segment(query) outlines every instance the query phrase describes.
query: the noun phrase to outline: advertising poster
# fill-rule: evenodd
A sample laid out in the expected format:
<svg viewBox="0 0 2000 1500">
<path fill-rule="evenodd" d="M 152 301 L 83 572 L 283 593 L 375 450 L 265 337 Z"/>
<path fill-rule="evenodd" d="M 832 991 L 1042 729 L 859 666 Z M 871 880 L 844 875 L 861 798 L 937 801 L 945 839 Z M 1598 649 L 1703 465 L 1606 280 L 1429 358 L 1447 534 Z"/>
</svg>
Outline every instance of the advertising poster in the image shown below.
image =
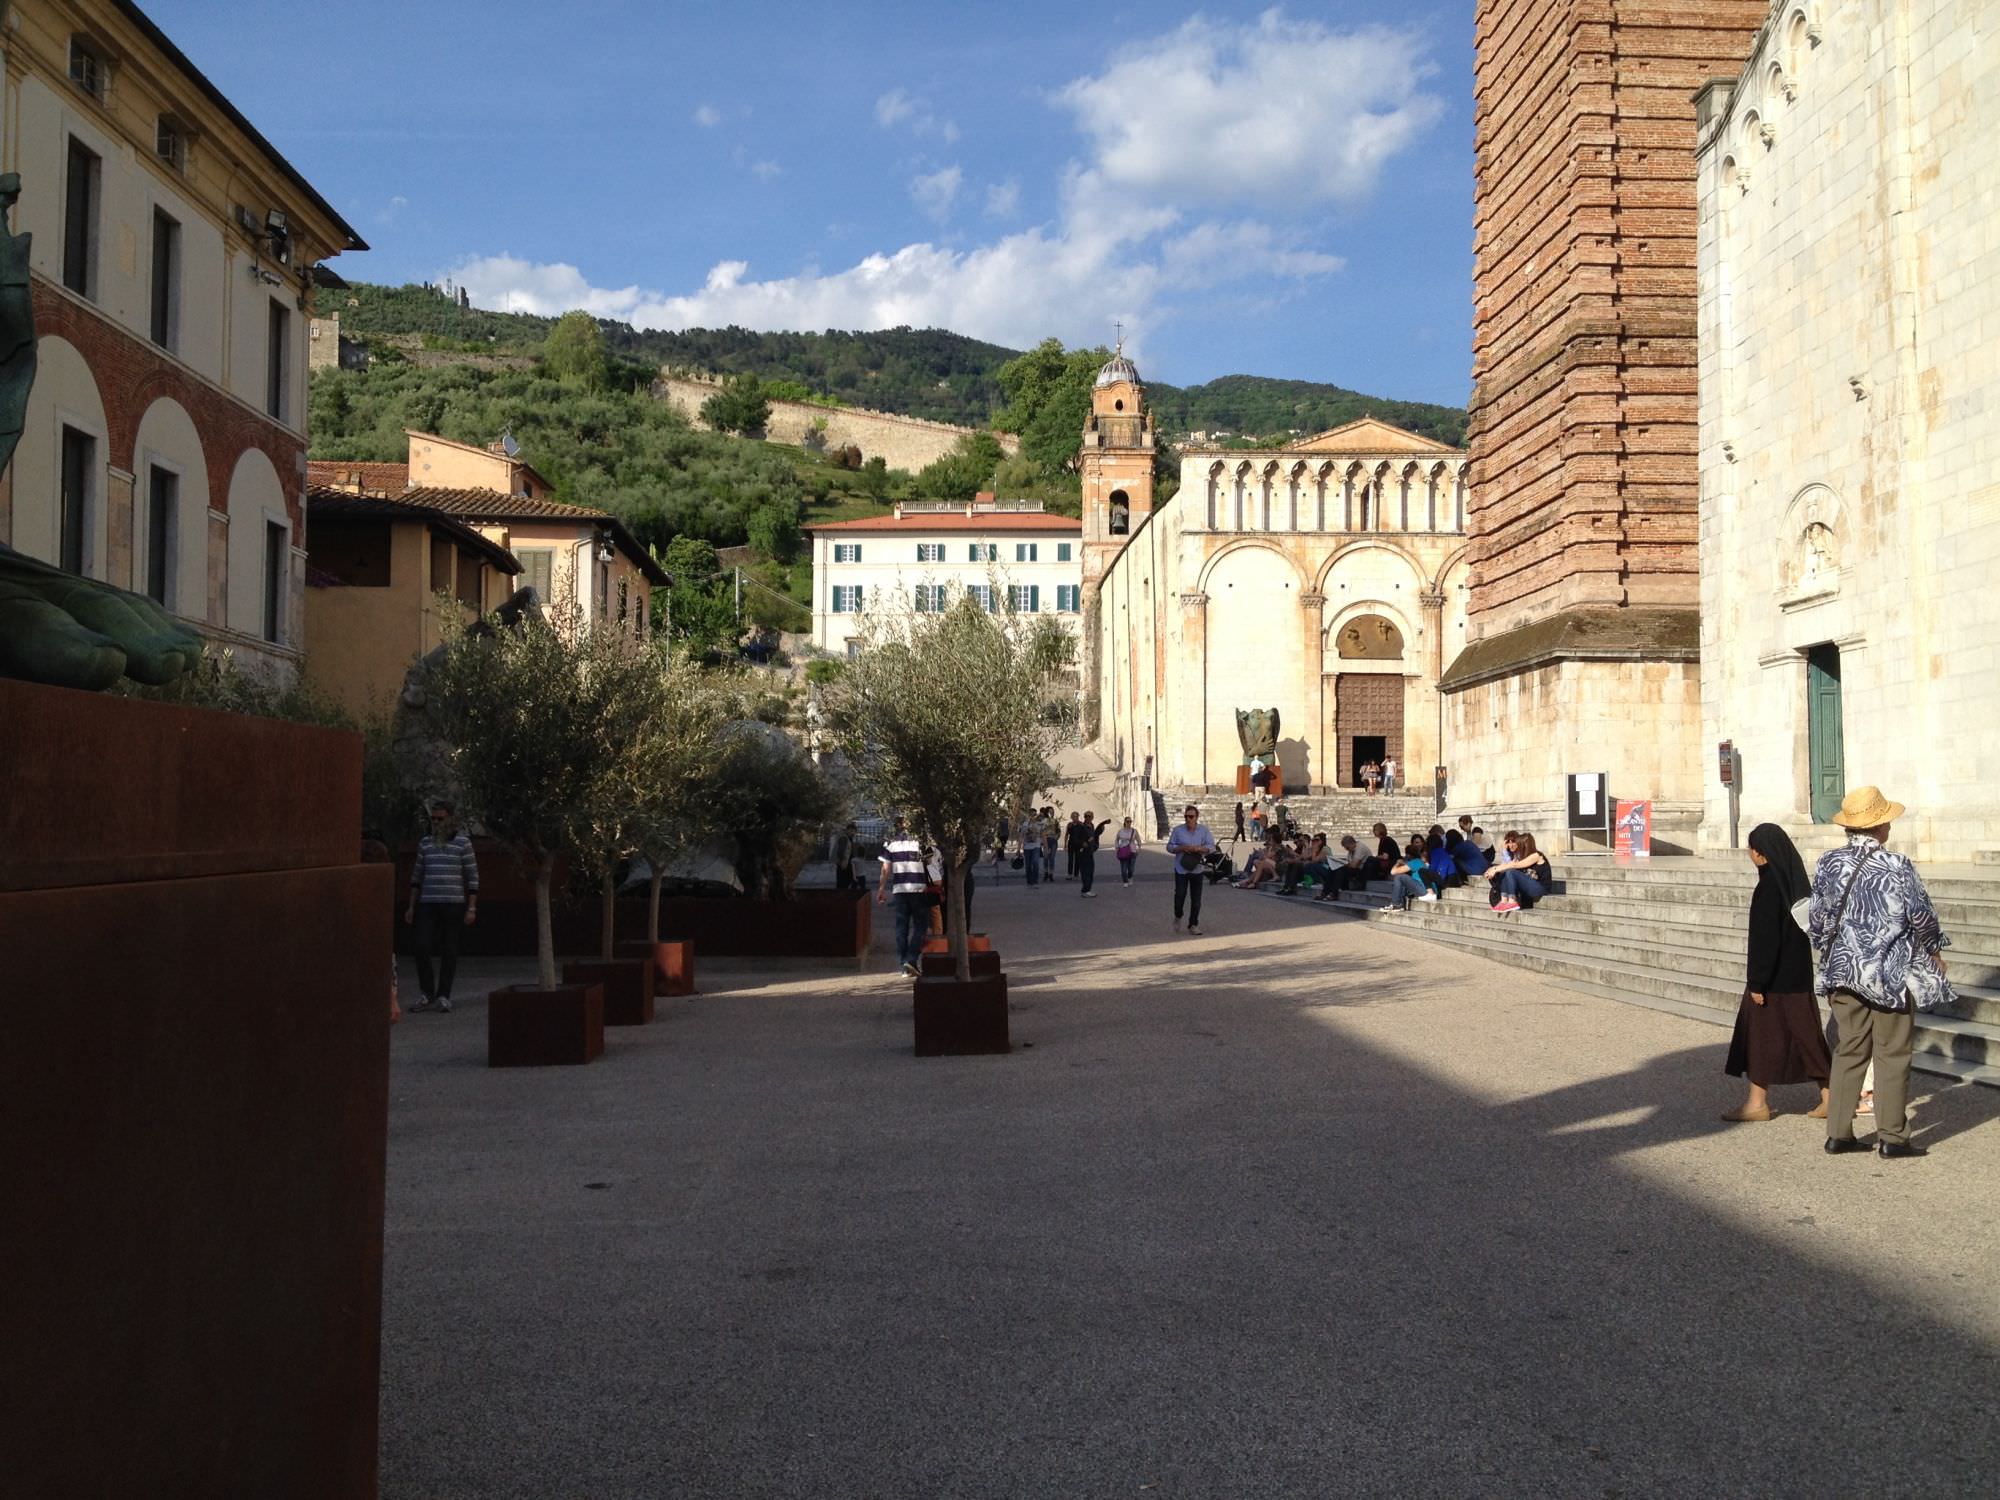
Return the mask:
<svg viewBox="0 0 2000 1500">
<path fill-rule="evenodd" d="M 1650 856 L 1650 843 L 1652 812 L 1652 801 L 1630 801 L 1621 799 L 1615 803 L 1614 848 L 1616 855 L 1622 858 Z"/>
</svg>

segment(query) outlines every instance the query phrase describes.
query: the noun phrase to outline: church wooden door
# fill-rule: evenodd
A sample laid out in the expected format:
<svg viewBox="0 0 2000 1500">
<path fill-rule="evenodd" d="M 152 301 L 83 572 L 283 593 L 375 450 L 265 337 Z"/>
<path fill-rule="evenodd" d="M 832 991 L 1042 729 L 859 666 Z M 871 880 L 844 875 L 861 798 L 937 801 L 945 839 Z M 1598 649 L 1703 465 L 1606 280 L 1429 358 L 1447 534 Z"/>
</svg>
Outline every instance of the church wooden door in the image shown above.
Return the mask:
<svg viewBox="0 0 2000 1500">
<path fill-rule="evenodd" d="M 1337 762 L 1345 786 L 1361 786 L 1357 771 L 1360 761 L 1394 755 L 1401 769 L 1403 759 L 1404 677 L 1397 673 L 1341 673 L 1335 679 L 1335 731 L 1337 738 Z"/>
<path fill-rule="evenodd" d="M 1841 667 L 1839 648 L 1831 643 L 1810 648 L 1807 657 L 1809 784 L 1811 814 L 1814 822 L 1825 823 L 1838 811 L 1845 794 Z"/>
</svg>

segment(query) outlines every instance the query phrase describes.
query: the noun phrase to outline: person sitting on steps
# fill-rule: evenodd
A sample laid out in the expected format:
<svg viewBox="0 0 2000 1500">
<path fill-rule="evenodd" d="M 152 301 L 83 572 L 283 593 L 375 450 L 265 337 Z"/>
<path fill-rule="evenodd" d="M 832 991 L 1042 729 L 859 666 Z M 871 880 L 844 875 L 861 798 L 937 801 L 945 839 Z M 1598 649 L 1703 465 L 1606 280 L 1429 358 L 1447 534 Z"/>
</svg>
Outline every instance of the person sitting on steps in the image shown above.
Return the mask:
<svg viewBox="0 0 2000 1500">
<path fill-rule="evenodd" d="M 1531 833 L 1508 833 L 1505 841 L 1508 857 L 1492 865 L 1486 873 L 1497 896 L 1492 909 L 1498 914 L 1505 915 L 1532 907 L 1549 892 L 1553 882 L 1553 870 L 1547 858 L 1538 849 Z"/>
</svg>

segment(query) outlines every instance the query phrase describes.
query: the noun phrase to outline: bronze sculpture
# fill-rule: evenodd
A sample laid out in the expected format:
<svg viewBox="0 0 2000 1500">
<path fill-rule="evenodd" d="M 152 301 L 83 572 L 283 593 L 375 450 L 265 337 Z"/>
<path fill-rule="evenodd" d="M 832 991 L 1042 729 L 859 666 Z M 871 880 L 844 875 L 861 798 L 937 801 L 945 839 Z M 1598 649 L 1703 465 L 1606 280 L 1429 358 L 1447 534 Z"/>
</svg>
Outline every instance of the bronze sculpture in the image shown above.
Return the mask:
<svg viewBox="0 0 2000 1500">
<path fill-rule="evenodd" d="M 1274 707 L 1269 709 L 1235 710 L 1237 729 L 1245 760 L 1255 757 L 1269 760 L 1275 753 L 1280 726 L 1280 712 Z"/>
<path fill-rule="evenodd" d="M 122 675 L 151 686 L 169 684 L 200 660 L 204 642 L 198 633 L 146 597 L 60 569 L 0 544 L 0 675 L 93 691 L 110 687 Z M 10 213 L 22 190 L 18 173 L 0 174 L 0 471 L 7 469 L 22 434 L 36 371 L 36 340 L 29 273 L 30 234 L 13 233 Z"/>
</svg>

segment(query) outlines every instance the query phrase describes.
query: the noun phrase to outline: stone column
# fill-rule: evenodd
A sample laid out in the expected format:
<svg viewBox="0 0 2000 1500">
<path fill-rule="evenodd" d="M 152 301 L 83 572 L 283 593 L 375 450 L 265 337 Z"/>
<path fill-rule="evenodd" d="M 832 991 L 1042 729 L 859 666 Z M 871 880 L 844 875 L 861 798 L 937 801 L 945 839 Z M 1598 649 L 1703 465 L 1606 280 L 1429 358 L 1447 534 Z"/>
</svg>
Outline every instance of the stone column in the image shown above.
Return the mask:
<svg viewBox="0 0 2000 1500">
<path fill-rule="evenodd" d="M 1302 678 L 1303 698 L 1310 734 L 1300 736 L 1307 740 L 1309 781 L 1325 787 L 1330 781 L 1326 729 L 1326 700 L 1323 658 L 1324 634 L 1321 627 L 1325 596 L 1311 592 L 1300 595 L 1304 649 Z M 1309 786 L 1301 785 L 1298 790 L 1305 793 Z"/>
<path fill-rule="evenodd" d="M 1206 611 L 1208 596 L 1199 590 L 1180 593 L 1180 647 L 1175 659 L 1179 679 L 1172 712 L 1179 764 L 1161 779 L 1195 785 L 1207 782 Z"/>
<path fill-rule="evenodd" d="M 134 474 L 110 465 L 107 469 L 106 524 L 107 553 L 104 580 L 120 588 L 130 590 L 137 586 L 134 576 Z"/>
<path fill-rule="evenodd" d="M 1443 620 L 1447 595 L 1443 590 L 1426 589 L 1419 594 L 1425 640 L 1419 698 L 1414 715 L 1423 741 L 1428 742 L 1429 754 L 1420 762 L 1411 754 L 1406 761 L 1406 784 L 1413 788 L 1421 786 L 1427 790 L 1434 784 L 1434 767 L 1448 762 L 1443 727 L 1444 702 L 1439 685 L 1445 665 Z M 1406 723 L 1406 737 L 1411 726 Z"/>
</svg>

